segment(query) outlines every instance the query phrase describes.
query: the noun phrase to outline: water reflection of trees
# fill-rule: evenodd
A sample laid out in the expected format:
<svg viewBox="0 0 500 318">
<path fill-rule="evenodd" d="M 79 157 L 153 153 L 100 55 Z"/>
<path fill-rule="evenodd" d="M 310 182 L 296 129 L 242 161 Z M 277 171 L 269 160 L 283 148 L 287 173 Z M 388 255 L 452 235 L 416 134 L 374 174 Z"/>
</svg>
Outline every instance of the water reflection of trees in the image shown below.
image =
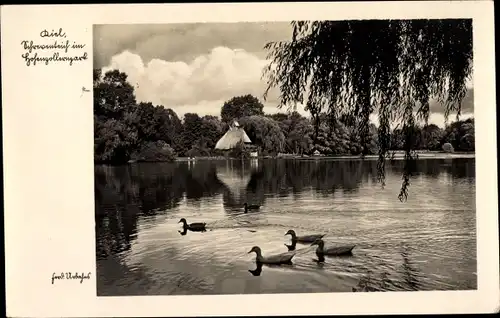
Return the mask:
<svg viewBox="0 0 500 318">
<path fill-rule="evenodd" d="M 325 191 L 334 191 L 337 189 L 341 189 L 345 191 L 356 191 L 359 187 L 363 180 L 363 175 L 369 176 L 372 172 L 376 174 L 376 162 L 350 161 L 298 160 L 274 160 L 265 162 L 258 171 L 254 172 L 248 186 L 249 191 L 265 193 L 269 193 L 280 196 L 287 196 L 291 194 L 297 194 L 310 189 L 320 192 Z"/>
<path fill-rule="evenodd" d="M 245 202 L 262 205 L 265 201 L 266 196 L 270 195 L 286 197 L 292 195 L 297 196 L 301 193 L 307 190 L 311 190 L 329 195 L 337 190 L 349 192 L 354 192 L 358 190 L 361 183 L 367 179 L 376 180 L 376 161 L 336 161 L 314 160 L 262 160 L 258 167 L 251 170 L 251 175 L 246 187 L 241 195 L 237 197 L 233 196 L 230 190 L 224 194 L 224 205 L 229 212 L 237 208 L 241 208 Z M 238 170 L 241 167 L 233 166 L 235 177 L 239 174 Z"/>
<path fill-rule="evenodd" d="M 97 257 L 123 252 L 130 248 L 130 243 L 136 234 L 138 217 L 162 214 L 175 207 L 185 198 L 190 202 L 199 202 L 205 198 L 222 194 L 225 212 L 237 211 L 242 212 L 244 202 L 263 205 L 267 196 L 290 196 L 299 197 L 302 192 L 311 190 L 324 195 L 330 195 L 336 191 L 357 192 L 361 184 L 371 181 L 373 184 L 377 177 L 377 162 L 373 160 L 353 160 L 349 161 L 331 160 L 260 160 L 258 164 L 253 165 L 248 161 L 232 161 L 229 169 L 226 161 L 212 162 L 149 164 L 141 164 L 115 167 L 103 166 L 95 166 L 95 201 Z M 454 178 L 475 182 L 475 159 L 427 160 L 417 161 L 415 174 L 436 178 L 443 172 Z M 226 184 L 218 177 L 218 172 L 222 171 L 231 178 L 244 180 L 237 186 L 242 188 L 235 192 L 234 186 Z M 400 174 L 403 169 L 403 161 L 388 163 L 387 173 Z"/>
<path fill-rule="evenodd" d="M 467 158 L 458 158 L 454 159 L 433 159 L 417 160 L 414 173 L 417 175 L 424 175 L 427 177 L 438 178 L 443 172 L 455 179 L 466 179 L 471 181 L 475 181 L 475 159 Z M 404 160 L 396 160 L 388 164 L 392 172 L 399 174 L 404 170 Z"/>
<path fill-rule="evenodd" d="M 122 253 L 130 248 L 130 243 L 137 231 L 138 216 L 152 216 L 163 213 L 179 204 L 185 196 L 188 200 L 198 200 L 203 197 L 212 196 L 223 191 L 224 185 L 217 179 L 214 165 L 200 163 L 193 166 L 186 164 L 144 164 L 114 167 L 104 166 L 95 166 L 95 194 L 96 238 L 97 257 L 104 257 L 111 254 Z"/>
</svg>

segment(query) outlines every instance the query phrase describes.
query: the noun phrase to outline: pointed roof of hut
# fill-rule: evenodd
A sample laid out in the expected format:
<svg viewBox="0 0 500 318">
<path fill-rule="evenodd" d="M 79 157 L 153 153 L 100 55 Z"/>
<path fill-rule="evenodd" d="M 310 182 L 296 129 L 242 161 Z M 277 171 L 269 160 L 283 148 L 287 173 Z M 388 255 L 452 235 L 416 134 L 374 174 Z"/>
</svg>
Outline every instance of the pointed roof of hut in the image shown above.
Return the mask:
<svg viewBox="0 0 500 318">
<path fill-rule="evenodd" d="M 236 121 L 230 126 L 229 130 L 224 134 L 216 144 L 215 149 L 227 150 L 234 148 L 241 140 L 245 143 L 251 143 L 250 139 L 246 133 L 243 128 L 242 129 Z"/>
</svg>

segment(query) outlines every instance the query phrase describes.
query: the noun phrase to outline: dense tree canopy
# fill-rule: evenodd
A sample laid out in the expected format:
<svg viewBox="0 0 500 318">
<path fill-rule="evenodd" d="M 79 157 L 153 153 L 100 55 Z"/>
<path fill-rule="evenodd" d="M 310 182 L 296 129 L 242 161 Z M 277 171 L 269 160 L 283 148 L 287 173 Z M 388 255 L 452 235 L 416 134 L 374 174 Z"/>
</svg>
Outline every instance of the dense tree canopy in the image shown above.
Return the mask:
<svg viewBox="0 0 500 318">
<path fill-rule="evenodd" d="M 94 72 L 94 124 L 95 136 L 94 151 L 96 159 L 100 161 L 126 162 L 131 154 L 131 150 L 137 144 L 138 138 L 137 131 L 129 124 L 134 118 L 129 113 L 136 103 L 133 87 L 128 83 L 126 74 L 115 71 L 106 72 L 103 77 L 99 69 Z"/>
<path fill-rule="evenodd" d="M 267 116 L 277 122 L 285 137 L 284 152 L 298 154 L 306 154 L 311 152 L 313 144 L 312 136 L 313 130 L 309 120 L 295 111 L 289 114 L 281 113 L 272 114 Z"/>
<path fill-rule="evenodd" d="M 358 119 L 355 125 L 361 139 L 364 154 L 369 153 L 370 136 L 369 115 L 378 114 L 379 179 L 383 184 L 385 177 L 385 158 L 390 147 L 391 124 L 400 122 L 407 162 L 400 198 L 406 199 L 414 151 L 418 145 L 415 136 L 415 125 L 420 120 L 427 122 L 429 114 L 429 102 L 433 97 L 443 104 L 445 116 L 452 112 L 460 113 L 462 100 L 466 92 L 466 83 L 472 72 L 472 19 L 441 19 L 437 20 L 369 20 L 347 21 L 292 21 L 292 41 L 267 43 L 266 47 L 269 51 L 270 65 L 265 71 L 268 81 L 268 90 L 274 86 L 280 88 L 281 106 L 303 103 L 312 116 L 317 136 L 320 128 L 320 115 L 325 111 L 330 121 L 342 116 L 352 119 Z"/>
<path fill-rule="evenodd" d="M 126 74 L 115 70 L 102 74 L 100 70 L 94 70 L 94 160 L 97 162 L 124 163 L 132 159 L 150 161 L 173 160 L 175 154 L 169 145 L 175 141 L 177 132 L 180 128 L 180 121 L 172 110 L 159 106 L 154 106 L 150 103 L 137 103 L 133 87 L 128 83 Z"/>
<path fill-rule="evenodd" d="M 252 143 L 260 147 L 263 152 L 270 155 L 276 155 L 284 150 L 285 137 L 277 122 L 264 116 L 253 115 L 253 116 L 244 117 L 240 118 L 240 123 L 244 128 Z"/>
<path fill-rule="evenodd" d="M 190 136 L 194 139 L 188 140 L 184 139 L 185 144 L 183 149 L 190 149 L 185 154 L 190 157 L 203 156 L 210 156 L 213 151 L 216 144 L 219 139 L 223 134 L 223 129 L 225 128 L 221 121 L 216 116 L 207 115 L 201 118 L 196 114 L 186 114 L 184 120 L 184 131 L 183 136 Z M 192 129 L 197 129 L 196 133 L 192 133 Z"/>
<path fill-rule="evenodd" d="M 224 103 L 221 110 L 221 118 L 223 122 L 228 123 L 234 119 L 238 119 L 242 117 L 256 115 L 264 115 L 263 110 L 263 105 L 259 99 L 249 94 L 247 95 L 234 97 Z"/>
</svg>

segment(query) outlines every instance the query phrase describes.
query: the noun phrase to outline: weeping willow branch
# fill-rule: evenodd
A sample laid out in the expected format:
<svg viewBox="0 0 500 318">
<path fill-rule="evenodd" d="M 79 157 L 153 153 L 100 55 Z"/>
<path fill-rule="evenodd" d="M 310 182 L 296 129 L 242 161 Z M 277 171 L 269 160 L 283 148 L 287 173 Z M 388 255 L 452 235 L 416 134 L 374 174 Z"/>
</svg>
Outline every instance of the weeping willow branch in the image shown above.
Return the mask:
<svg viewBox="0 0 500 318">
<path fill-rule="evenodd" d="M 364 20 L 342 21 L 292 21 L 292 37 L 290 41 L 268 43 L 265 47 L 268 51 L 268 58 L 271 62 L 265 69 L 263 75 L 267 81 L 266 98 L 271 88 L 277 87 L 280 92 L 280 107 L 301 104 L 311 113 L 316 133 L 320 124 L 320 114 L 326 112 L 328 120 L 342 116 L 354 119 L 353 125 L 357 128 L 366 152 L 371 114 L 379 115 L 379 131 L 378 181 L 385 185 L 385 160 L 389 153 L 391 125 L 398 121 L 403 123 L 405 134 L 405 167 L 400 198 L 407 199 L 415 147 L 413 126 L 416 120 L 429 121 L 429 102 L 432 97 L 442 104 L 446 120 L 451 112 L 460 113 L 462 100 L 467 90 L 466 83 L 472 73 L 472 19 L 441 19 L 437 20 Z"/>
<path fill-rule="evenodd" d="M 415 160 L 416 154 L 414 150 L 416 143 L 416 129 L 415 120 L 413 112 L 414 105 L 413 105 L 411 100 L 407 100 L 405 107 L 404 118 L 403 133 L 405 138 L 404 145 L 404 166 L 402 180 L 403 178 L 402 186 L 398 197 L 400 201 L 406 201 L 408 197 L 408 189 L 410 185 L 410 178 L 413 174 L 415 167 Z"/>
</svg>

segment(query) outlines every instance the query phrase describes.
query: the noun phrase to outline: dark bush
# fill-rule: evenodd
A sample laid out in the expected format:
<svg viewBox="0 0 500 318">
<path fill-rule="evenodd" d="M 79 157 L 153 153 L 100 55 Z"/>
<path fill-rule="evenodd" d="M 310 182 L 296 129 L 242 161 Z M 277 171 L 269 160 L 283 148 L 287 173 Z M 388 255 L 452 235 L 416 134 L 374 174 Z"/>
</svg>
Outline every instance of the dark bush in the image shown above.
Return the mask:
<svg viewBox="0 0 500 318">
<path fill-rule="evenodd" d="M 170 162 L 174 161 L 176 156 L 174 150 L 165 142 L 161 140 L 158 141 L 145 143 L 139 150 L 139 151 L 131 155 L 132 160 L 135 160 L 141 162 Z"/>
</svg>

